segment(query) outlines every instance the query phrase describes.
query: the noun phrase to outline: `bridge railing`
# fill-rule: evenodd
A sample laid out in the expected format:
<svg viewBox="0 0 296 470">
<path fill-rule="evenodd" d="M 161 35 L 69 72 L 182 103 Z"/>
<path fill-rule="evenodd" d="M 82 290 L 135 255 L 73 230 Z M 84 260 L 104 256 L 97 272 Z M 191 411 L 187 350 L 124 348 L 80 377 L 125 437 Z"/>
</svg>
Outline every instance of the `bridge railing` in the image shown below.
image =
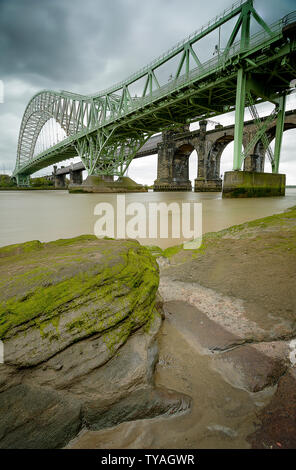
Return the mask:
<svg viewBox="0 0 296 470">
<path fill-rule="evenodd" d="M 171 48 L 145 66 L 129 76 L 125 79 L 110 87 L 101 91 L 100 93 L 96 95 L 97 97 L 106 95 L 113 91 L 120 89 L 128 82 L 132 82 L 139 78 L 140 75 L 143 75 L 168 56 L 169 56 L 176 51 L 182 46 L 198 35 L 205 31 L 211 26 L 218 22 L 222 18 L 241 6 L 247 0 L 239 0 L 233 4 L 222 13 L 218 15 L 200 28 L 192 33 L 187 37 L 176 44 Z"/>
<path fill-rule="evenodd" d="M 296 22 L 296 11 L 294 11 L 283 17 L 281 21 L 282 21 L 283 26 L 285 26 L 294 22 Z"/>
<path fill-rule="evenodd" d="M 184 74 L 168 83 L 155 90 L 151 94 L 144 97 L 140 97 L 131 103 L 129 111 L 126 114 L 153 102 L 165 95 L 176 91 L 185 84 L 199 77 L 201 78 L 211 72 L 212 70 L 225 67 L 226 60 L 223 58 L 216 56 L 207 61 L 202 63 L 202 67 L 195 67 L 188 74 Z M 249 46 L 247 50 L 263 45 L 269 40 L 274 40 L 276 36 L 280 35 L 283 27 L 283 19 L 282 19 L 268 26 L 272 33 L 272 37 L 264 30 L 258 32 L 251 36 Z M 236 41 L 230 49 L 227 61 L 231 60 L 237 55 L 241 53 L 240 46 L 240 41 Z M 294 12 L 286 21 L 293 22 L 296 17 L 296 12 Z M 104 123 L 109 123 L 115 118 L 110 116 Z"/>
<path fill-rule="evenodd" d="M 227 57 L 223 57 L 223 52 L 217 56 L 201 64 L 201 67 L 196 67 L 190 70 L 188 74 L 182 75 L 168 83 L 161 86 L 150 94 L 144 97 L 140 97 L 134 98 L 132 103 L 130 103 L 130 108 L 126 114 L 145 105 L 154 101 L 168 92 L 176 91 L 185 82 L 194 78 L 202 77 L 217 67 L 225 67 L 226 62 L 233 58 L 237 54 L 241 53 L 241 40 L 234 43 L 229 50 Z M 189 41 L 204 30 L 208 28 L 221 18 L 234 10 L 244 3 L 244 0 L 239 0 L 221 14 L 216 17 L 201 28 L 182 41 L 177 44 L 161 56 L 156 59 L 146 66 L 124 80 L 113 86 L 99 93 L 96 97 L 105 95 L 116 89 L 119 89 L 137 77 L 143 72 L 147 71 L 167 56 Z M 266 30 L 259 31 L 251 36 L 249 44 L 245 51 L 249 50 L 264 43 L 269 40 L 273 40 L 276 36 L 281 34 L 283 26 L 296 21 L 296 10 L 288 15 L 270 25 L 269 28 L 272 34 L 272 38 Z M 106 117 L 103 124 L 111 122 L 115 117 L 112 116 Z"/>
<path fill-rule="evenodd" d="M 184 39 L 180 41 L 174 46 L 152 61 L 147 65 L 111 87 L 103 90 L 95 96 L 98 97 L 103 96 L 120 89 L 128 83 L 132 83 L 142 76 L 155 66 L 174 53 L 191 40 L 209 28 L 223 18 L 241 6 L 246 0 L 239 0 L 221 14 L 218 15 L 207 23 Z M 283 26 L 292 22 L 295 21 L 296 12 L 292 12 L 280 20 L 268 26 L 274 32 L 280 32 Z M 252 36 L 253 42 L 250 42 L 250 47 L 260 43 L 263 37 L 268 37 L 268 33 L 264 30 L 257 33 Z M 232 54 L 236 53 L 240 48 L 240 40 L 232 46 L 230 50 Z"/>
</svg>

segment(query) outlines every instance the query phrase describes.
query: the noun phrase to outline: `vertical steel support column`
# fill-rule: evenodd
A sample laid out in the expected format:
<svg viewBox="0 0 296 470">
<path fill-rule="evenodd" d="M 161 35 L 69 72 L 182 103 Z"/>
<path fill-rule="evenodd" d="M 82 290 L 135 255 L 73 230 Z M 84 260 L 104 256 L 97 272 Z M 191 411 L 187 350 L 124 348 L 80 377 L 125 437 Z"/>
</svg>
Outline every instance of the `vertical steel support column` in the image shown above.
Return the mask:
<svg viewBox="0 0 296 470">
<path fill-rule="evenodd" d="M 284 126 L 285 117 L 285 113 L 286 95 L 284 95 L 279 98 L 279 110 L 277 115 L 276 130 L 275 140 L 274 157 L 274 163 L 272 166 L 272 172 L 274 173 L 278 173 L 279 169 L 280 156 Z"/>
<path fill-rule="evenodd" d="M 244 117 L 245 100 L 246 82 L 246 74 L 242 68 L 238 70 L 237 79 L 236 98 L 235 121 L 234 144 L 234 151 L 233 170 L 240 170 L 242 163 L 242 149 L 243 139 Z"/>
<path fill-rule="evenodd" d="M 251 0 L 243 6 L 242 15 L 243 15 L 241 31 L 240 51 L 242 52 L 247 49 L 249 48 L 250 36 L 250 27 L 251 11 L 250 9 L 253 5 L 253 1 Z"/>
</svg>

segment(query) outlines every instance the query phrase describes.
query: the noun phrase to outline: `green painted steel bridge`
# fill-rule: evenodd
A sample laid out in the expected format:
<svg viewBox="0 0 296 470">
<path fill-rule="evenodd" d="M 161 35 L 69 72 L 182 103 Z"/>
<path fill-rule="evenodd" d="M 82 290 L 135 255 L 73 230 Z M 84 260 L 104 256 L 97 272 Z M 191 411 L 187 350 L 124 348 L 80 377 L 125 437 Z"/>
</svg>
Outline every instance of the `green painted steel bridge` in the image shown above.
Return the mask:
<svg viewBox="0 0 296 470">
<path fill-rule="evenodd" d="M 257 103 L 267 101 L 275 104 L 272 113 L 263 123 L 258 116 L 258 131 L 253 140 L 264 140 L 265 132 L 270 121 L 277 117 L 275 148 L 272 158 L 273 173 L 278 171 L 285 112 L 285 98 L 291 91 L 291 82 L 295 84 L 296 72 L 296 11 L 269 25 L 257 13 L 251 0 L 236 3 L 222 14 L 154 61 L 125 80 L 97 94 L 85 96 L 64 91 L 59 92 L 44 90 L 33 96 L 25 110 L 20 128 L 15 169 L 13 175 L 19 185 L 29 185 L 29 176 L 40 169 L 72 157 L 80 156 L 89 175 L 123 175 L 137 152 L 153 134 L 235 110 L 234 170 L 240 170 L 248 149 L 243 150 L 242 144 L 245 106 L 250 106 L 255 112 Z M 230 22 L 235 24 L 228 36 L 223 50 L 217 46 L 217 54 L 205 62 L 200 60 L 198 52 L 201 40 Z M 59 123 L 64 135 L 56 141 L 49 133 L 53 122 Z M 169 81 L 160 79 L 167 64 L 173 69 Z M 253 25 L 257 26 L 257 31 L 251 35 Z M 43 129 L 47 129 L 49 137 L 44 137 Z M 135 94 L 132 89 L 138 89 L 140 93 Z M 43 146 L 39 144 L 42 136 Z"/>
</svg>

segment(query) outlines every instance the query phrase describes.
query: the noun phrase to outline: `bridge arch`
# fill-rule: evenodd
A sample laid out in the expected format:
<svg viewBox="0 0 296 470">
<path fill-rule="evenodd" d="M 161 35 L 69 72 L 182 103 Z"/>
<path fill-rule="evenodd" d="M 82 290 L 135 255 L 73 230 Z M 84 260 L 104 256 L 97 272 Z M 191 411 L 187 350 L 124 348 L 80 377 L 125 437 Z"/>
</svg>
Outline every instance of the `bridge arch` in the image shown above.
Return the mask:
<svg viewBox="0 0 296 470">
<path fill-rule="evenodd" d="M 183 143 L 177 147 L 174 154 L 173 163 L 173 182 L 184 183 L 189 183 L 189 158 L 192 153 L 196 148 L 190 143 Z"/>
<path fill-rule="evenodd" d="M 67 136 L 66 131 L 56 119 L 50 116 L 41 116 L 38 123 L 38 128 L 36 134 L 35 132 L 34 141 L 33 160 L 39 154 L 48 148 L 48 146 L 53 146 L 65 139 Z"/>
<path fill-rule="evenodd" d="M 225 133 L 212 142 L 208 151 L 206 162 L 206 171 L 207 179 L 211 180 L 215 180 L 220 178 L 221 172 L 221 157 L 225 149 L 228 145 L 230 143 L 234 140 L 234 136 L 233 132 L 229 133 Z"/>
<path fill-rule="evenodd" d="M 78 99 L 74 99 L 66 92 L 56 92 L 49 90 L 43 90 L 32 97 L 25 110 L 22 120 L 19 134 L 17 150 L 16 169 L 28 163 L 33 160 L 36 143 L 39 135 L 46 122 L 53 118 L 61 127 L 67 136 L 71 135 L 80 130 L 83 125 L 83 119 L 77 127 L 77 102 L 81 102 L 83 97 L 79 95 Z"/>
</svg>

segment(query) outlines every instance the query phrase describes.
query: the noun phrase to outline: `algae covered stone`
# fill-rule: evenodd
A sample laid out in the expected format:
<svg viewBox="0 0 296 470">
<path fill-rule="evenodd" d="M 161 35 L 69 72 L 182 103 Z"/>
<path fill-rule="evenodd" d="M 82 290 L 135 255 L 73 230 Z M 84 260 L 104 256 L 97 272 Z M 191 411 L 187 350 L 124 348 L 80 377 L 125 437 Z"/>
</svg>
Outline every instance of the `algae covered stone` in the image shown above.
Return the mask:
<svg viewBox="0 0 296 470">
<path fill-rule="evenodd" d="M 148 249 L 131 240 L 108 240 L 86 235 L 77 238 L 45 243 L 34 241 L 0 249 L 0 339 L 4 342 L 5 363 L 0 365 L 0 448 L 52 448 L 63 447 L 82 429 L 98 429 L 132 419 L 153 417 L 159 414 L 173 414 L 182 412 L 190 406 L 190 399 L 173 391 L 160 391 L 154 387 L 154 370 L 158 355 L 158 333 L 162 322 L 160 301 L 156 296 L 159 280 L 159 274 L 157 262 Z"/>
<path fill-rule="evenodd" d="M 127 339 L 130 334 L 150 320 L 155 307 L 155 298 L 159 279 L 157 263 L 146 248 L 133 241 L 122 241 L 98 239 L 93 236 L 83 236 L 72 239 L 60 240 L 48 243 L 32 242 L 1 248 L 0 253 L 1 272 L 0 277 L 0 339 L 5 343 L 5 363 L 23 367 L 34 366 L 47 360 L 63 350 L 73 343 L 96 334 L 101 335 L 106 351 L 106 357 L 111 357 L 115 352 Z"/>
</svg>

